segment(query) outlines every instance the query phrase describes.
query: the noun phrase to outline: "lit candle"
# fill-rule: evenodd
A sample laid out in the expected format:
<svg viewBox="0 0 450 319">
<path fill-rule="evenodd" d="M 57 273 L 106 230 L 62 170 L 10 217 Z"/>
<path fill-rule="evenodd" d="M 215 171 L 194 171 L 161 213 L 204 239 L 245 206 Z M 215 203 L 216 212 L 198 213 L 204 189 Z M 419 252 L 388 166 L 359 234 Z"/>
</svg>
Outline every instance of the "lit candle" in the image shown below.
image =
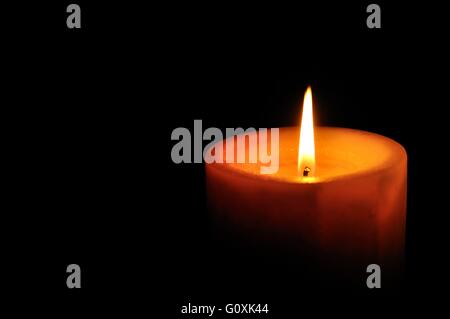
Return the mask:
<svg viewBox="0 0 450 319">
<path fill-rule="evenodd" d="M 376 263 L 391 269 L 401 265 L 404 251 L 406 208 L 407 155 L 403 147 L 391 139 L 368 132 L 344 128 L 322 127 L 314 128 L 312 94 L 308 87 L 304 100 L 300 131 L 298 127 L 281 128 L 279 132 L 279 169 L 275 174 L 265 175 L 260 174 L 260 163 L 214 163 L 205 165 L 209 208 L 222 225 L 232 225 L 233 230 L 245 233 L 248 239 L 275 241 L 290 245 L 299 252 L 325 262 L 342 261 L 342 267 L 352 264 L 356 267 Z M 216 147 L 216 152 L 225 152 L 226 147 Z M 246 152 L 253 146 L 247 144 Z"/>
</svg>

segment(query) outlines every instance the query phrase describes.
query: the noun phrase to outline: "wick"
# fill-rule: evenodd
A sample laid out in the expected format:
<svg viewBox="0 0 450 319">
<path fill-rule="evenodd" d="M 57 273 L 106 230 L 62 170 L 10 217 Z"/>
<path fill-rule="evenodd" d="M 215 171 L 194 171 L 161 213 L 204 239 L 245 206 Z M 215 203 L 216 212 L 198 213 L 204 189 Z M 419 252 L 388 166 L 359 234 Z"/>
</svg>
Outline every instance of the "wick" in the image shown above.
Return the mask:
<svg viewBox="0 0 450 319">
<path fill-rule="evenodd" d="M 308 167 L 306 165 L 303 171 L 303 177 L 305 177 L 309 176 L 309 175 L 311 171 L 312 170 Z"/>
</svg>

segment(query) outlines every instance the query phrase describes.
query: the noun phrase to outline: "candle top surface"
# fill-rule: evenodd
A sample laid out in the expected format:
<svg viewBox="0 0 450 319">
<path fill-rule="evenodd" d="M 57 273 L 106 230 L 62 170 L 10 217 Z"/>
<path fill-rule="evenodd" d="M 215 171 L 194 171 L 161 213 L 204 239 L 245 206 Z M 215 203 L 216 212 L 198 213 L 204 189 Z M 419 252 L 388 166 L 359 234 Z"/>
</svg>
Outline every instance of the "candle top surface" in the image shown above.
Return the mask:
<svg viewBox="0 0 450 319">
<path fill-rule="evenodd" d="M 293 183 L 317 183 L 377 172 L 391 167 L 402 161 L 406 161 L 406 152 L 401 145 L 389 138 L 369 132 L 351 129 L 331 127 L 316 127 L 315 131 L 316 147 L 316 174 L 312 177 L 304 177 L 298 170 L 298 157 L 299 131 L 298 127 L 279 128 L 279 170 L 273 174 L 261 174 L 260 167 L 269 165 L 262 163 L 238 163 L 217 163 L 207 164 L 214 168 L 225 170 L 232 174 L 242 174 L 261 179 Z M 223 152 L 223 158 L 226 158 L 225 147 L 216 146 L 223 143 L 218 141 L 215 145 L 215 152 Z M 249 147 L 249 143 L 245 143 L 246 153 L 246 159 L 248 159 L 248 154 L 252 151 Z M 267 141 L 269 153 L 271 148 L 269 137 Z M 235 142 L 235 153 L 236 157 L 236 139 Z M 256 132 L 248 134 L 259 134 Z"/>
</svg>

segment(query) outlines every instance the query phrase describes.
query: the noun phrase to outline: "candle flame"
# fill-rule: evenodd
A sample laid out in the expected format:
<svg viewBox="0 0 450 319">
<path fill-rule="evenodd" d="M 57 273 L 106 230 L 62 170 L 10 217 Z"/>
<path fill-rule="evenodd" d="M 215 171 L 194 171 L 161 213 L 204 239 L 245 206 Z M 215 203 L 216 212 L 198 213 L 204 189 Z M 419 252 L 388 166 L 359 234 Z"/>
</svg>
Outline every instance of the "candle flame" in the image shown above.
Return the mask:
<svg viewBox="0 0 450 319">
<path fill-rule="evenodd" d="M 314 135 L 313 112 L 312 94 L 311 87 L 308 87 L 306 91 L 304 96 L 303 107 L 300 130 L 299 148 L 298 157 L 298 174 L 301 176 L 306 176 L 310 177 L 314 176 L 316 168 L 315 161 L 315 148 Z"/>
</svg>

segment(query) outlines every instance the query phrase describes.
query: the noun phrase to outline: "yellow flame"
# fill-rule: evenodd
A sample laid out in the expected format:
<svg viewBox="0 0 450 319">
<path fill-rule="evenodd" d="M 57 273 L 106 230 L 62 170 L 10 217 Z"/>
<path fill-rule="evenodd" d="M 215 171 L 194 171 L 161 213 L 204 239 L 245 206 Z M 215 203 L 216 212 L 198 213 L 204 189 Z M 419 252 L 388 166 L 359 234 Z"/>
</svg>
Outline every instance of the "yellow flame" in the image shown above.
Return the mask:
<svg viewBox="0 0 450 319">
<path fill-rule="evenodd" d="M 315 175 L 316 168 L 315 159 L 314 127 L 313 120 L 313 108 L 311 87 L 308 87 L 306 91 L 304 96 L 303 107 L 300 130 L 299 148 L 298 157 L 298 174 L 301 176 L 306 176 L 311 177 Z"/>
</svg>

